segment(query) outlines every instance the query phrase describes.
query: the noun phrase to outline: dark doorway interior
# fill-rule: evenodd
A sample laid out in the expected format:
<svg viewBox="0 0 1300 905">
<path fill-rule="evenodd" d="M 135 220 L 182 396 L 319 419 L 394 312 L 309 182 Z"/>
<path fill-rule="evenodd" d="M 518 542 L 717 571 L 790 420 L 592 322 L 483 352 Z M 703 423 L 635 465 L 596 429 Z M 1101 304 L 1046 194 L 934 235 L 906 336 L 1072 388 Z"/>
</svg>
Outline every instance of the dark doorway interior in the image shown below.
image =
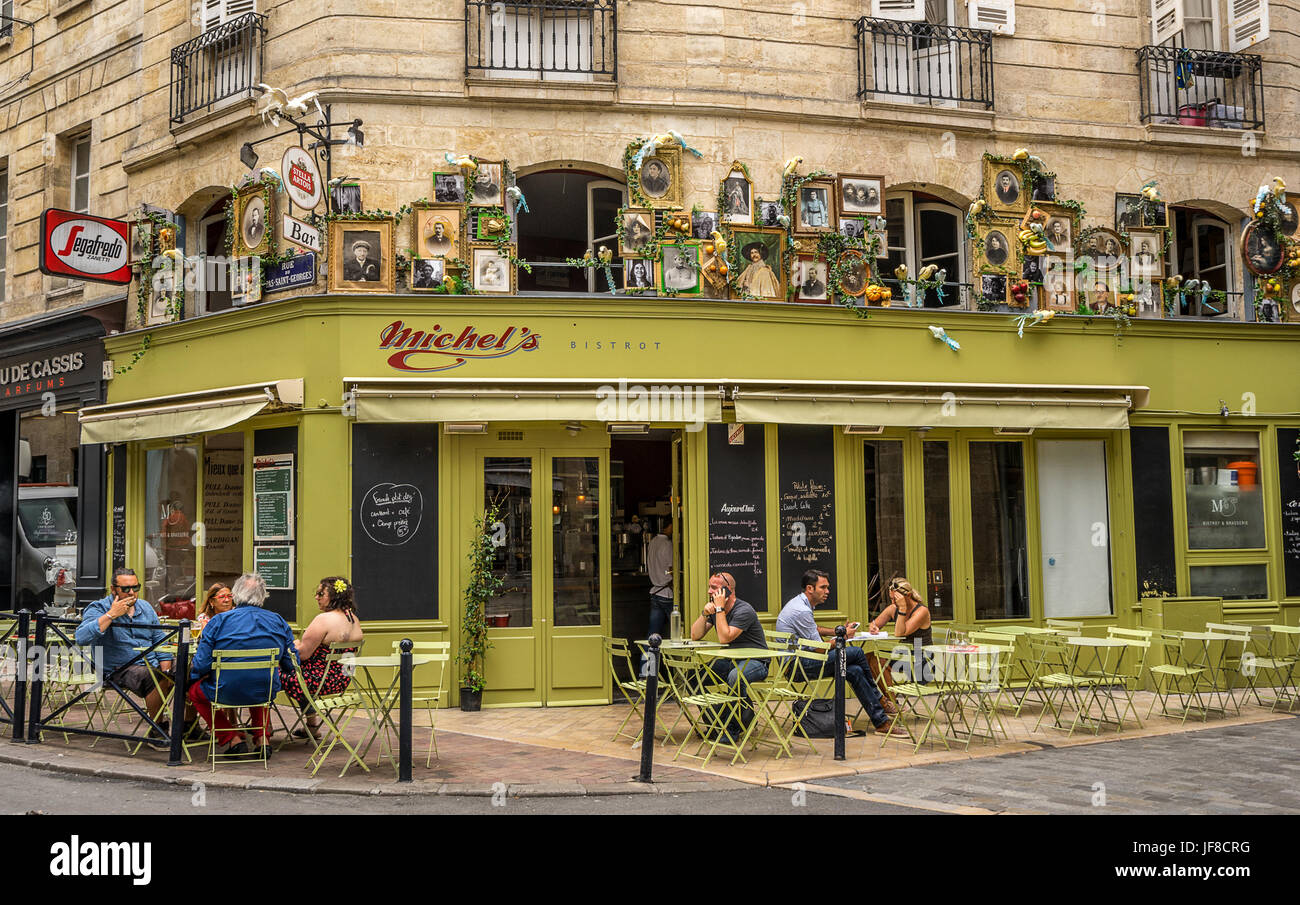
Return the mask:
<svg viewBox="0 0 1300 905">
<path fill-rule="evenodd" d="M 595 174 L 565 169 L 530 174 L 518 178 L 518 185 L 525 197 L 531 213 L 520 213 L 517 218 L 519 257 L 533 265 L 532 273 L 518 269 L 518 288 L 520 292 L 561 292 L 583 293 L 607 290 L 603 273 L 564 266 L 546 266 L 552 264 L 562 265 L 566 258 L 581 259 L 589 248 L 594 252 L 603 244 L 617 253 L 616 221 L 618 209 L 624 204 L 625 188 Z M 611 268 L 617 285 L 621 285 L 621 266 L 617 256 Z"/>
</svg>

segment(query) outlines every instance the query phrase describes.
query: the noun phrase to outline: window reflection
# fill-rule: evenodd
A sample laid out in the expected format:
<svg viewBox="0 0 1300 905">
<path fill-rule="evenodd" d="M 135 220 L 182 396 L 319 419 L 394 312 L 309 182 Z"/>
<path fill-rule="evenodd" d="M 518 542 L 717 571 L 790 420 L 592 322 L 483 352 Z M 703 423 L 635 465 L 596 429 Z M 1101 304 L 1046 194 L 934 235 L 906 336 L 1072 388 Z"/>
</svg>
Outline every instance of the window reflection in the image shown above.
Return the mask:
<svg viewBox="0 0 1300 905">
<path fill-rule="evenodd" d="M 974 595 L 977 619 L 1024 618 L 1029 616 L 1028 591 L 1027 533 L 1022 443 L 972 442 L 970 446 L 971 520 Z"/>
<path fill-rule="evenodd" d="M 485 458 L 484 475 L 485 505 L 499 505 L 501 522 L 497 530 L 503 542 L 495 548 L 494 574 L 504 582 L 501 594 L 491 599 L 486 606 L 489 627 L 530 627 L 532 623 L 532 517 L 531 508 L 532 478 L 532 459 L 526 457 L 510 458 Z"/>
<path fill-rule="evenodd" d="M 553 458 L 552 520 L 554 559 L 554 625 L 559 626 L 592 626 L 600 623 L 599 550 L 599 459 L 592 457 Z"/>
</svg>

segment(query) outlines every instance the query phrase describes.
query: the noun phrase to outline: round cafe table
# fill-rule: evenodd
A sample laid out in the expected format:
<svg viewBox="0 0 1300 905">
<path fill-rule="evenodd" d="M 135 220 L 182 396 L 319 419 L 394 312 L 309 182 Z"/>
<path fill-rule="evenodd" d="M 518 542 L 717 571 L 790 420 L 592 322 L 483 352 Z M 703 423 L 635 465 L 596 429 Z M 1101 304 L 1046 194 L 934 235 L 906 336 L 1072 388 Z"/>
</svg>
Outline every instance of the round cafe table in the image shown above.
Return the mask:
<svg viewBox="0 0 1300 905">
<path fill-rule="evenodd" d="M 363 743 L 358 750 L 363 761 L 375 739 L 382 737 L 376 763 L 384 757 L 389 757 L 396 772 L 399 766 L 387 731 L 391 730 L 394 735 L 399 735 L 399 731 L 391 716 L 391 710 L 397 704 L 400 693 L 399 681 L 400 675 L 401 653 L 394 653 L 386 655 L 344 656 L 338 662 L 346 669 L 352 669 L 362 685 L 362 700 L 368 702 L 364 706 L 370 723 L 368 734 L 363 737 Z M 376 681 L 372 669 L 393 668 L 392 676 L 387 686 L 381 690 L 380 682 Z M 433 662 L 438 658 L 432 654 L 412 654 L 413 667 Z M 359 667 L 360 677 L 354 672 Z M 345 773 L 350 763 L 343 768 Z"/>
</svg>

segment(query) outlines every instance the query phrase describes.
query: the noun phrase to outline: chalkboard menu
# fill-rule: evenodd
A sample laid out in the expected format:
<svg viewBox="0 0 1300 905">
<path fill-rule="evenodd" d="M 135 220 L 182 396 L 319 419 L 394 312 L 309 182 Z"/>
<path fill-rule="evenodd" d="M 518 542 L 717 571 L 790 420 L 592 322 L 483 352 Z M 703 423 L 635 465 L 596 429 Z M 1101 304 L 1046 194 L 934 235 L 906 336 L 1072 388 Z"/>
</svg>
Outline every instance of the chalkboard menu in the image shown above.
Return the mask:
<svg viewBox="0 0 1300 905">
<path fill-rule="evenodd" d="M 778 485 L 781 534 L 780 545 L 781 580 L 780 586 L 783 599 L 792 598 L 802 591 L 801 578 L 804 570 L 815 569 L 827 572 L 834 580 L 835 568 L 834 436 L 832 428 L 822 426 L 782 425 L 778 428 Z M 834 609 L 833 593 L 823 607 Z"/>
<path fill-rule="evenodd" d="M 256 455 L 253 464 L 254 486 L 254 541 L 293 541 L 293 495 L 294 455 L 290 454 Z"/>
<path fill-rule="evenodd" d="M 1282 531 L 1281 535 L 1286 597 L 1300 597 L 1300 465 L 1294 457 L 1300 435 L 1300 430 L 1278 428 L 1277 433 L 1278 455 L 1280 479 Z"/>
<path fill-rule="evenodd" d="M 352 515 L 352 579 L 356 589 L 358 606 L 366 619 L 433 619 L 438 617 L 437 526 L 437 426 L 432 424 L 359 424 L 353 426 Z"/>
<path fill-rule="evenodd" d="M 113 456 L 112 498 L 111 559 L 110 572 L 126 566 L 127 526 L 126 521 L 127 475 L 127 447 L 123 444 L 114 447 Z"/>
<path fill-rule="evenodd" d="M 711 572 L 728 572 L 735 576 L 737 597 L 748 602 L 759 612 L 768 610 L 764 427 L 751 424 L 744 432 L 744 445 L 730 445 L 727 438 L 728 424 L 709 424 L 708 431 L 709 564 Z"/>
<path fill-rule="evenodd" d="M 1139 598 L 1177 596 L 1176 567 L 1170 465 L 1169 430 L 1165 427 L 1133 427 L 1130 431 L 1137 581 Z"/>
<path fill-rule="evenodd" d="M 296 426 L 254 431 L 254 517 L 256 531 L 258 482 L 257 465 L 260 458 L 268 475 L 263 478 L 263 493 L 271 495 L 279 494 L 287 510 L 287 524 L 281 524 L 290 538 L 296 536 L 295 523 L 297 510 L 296 497 L 297 482 L 292 471 L 296 460 L 298 438 Z M 269 594 L 264 608 L 279 613 L 287 620 L 294 621 L 298 618 L 296 596 L 293 590 L 296 567 L 292 554 L 287 560 L 287 577 L 284 568 L 278 564 L 284 560 L 274 550 L 269 553 L 260 551 L 265 542 L 254 536 L 254 562 L 264 562 L 273 574 L 267 577 Z M 280 542 L 268 546 L 282 549 L 288 546 L 292 552 L 293 544 Z M 286 583 L 287 588 L 272 587 L 273 581 Z M 289 481 L 287 496 L 281 488 L 285 479 Z M 282 462 L 290 462 L 286 471 Z"/>
</svg>

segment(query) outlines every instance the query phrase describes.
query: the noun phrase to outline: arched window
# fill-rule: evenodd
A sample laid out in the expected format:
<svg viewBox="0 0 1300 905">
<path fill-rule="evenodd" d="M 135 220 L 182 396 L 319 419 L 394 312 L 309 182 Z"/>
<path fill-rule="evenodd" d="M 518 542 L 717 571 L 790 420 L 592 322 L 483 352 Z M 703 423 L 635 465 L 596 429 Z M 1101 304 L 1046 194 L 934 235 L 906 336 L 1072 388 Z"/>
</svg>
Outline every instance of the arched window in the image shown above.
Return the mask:
<svg viewBox="0 0 1300 905">
<path fill-rule="evenodd" d="M 1226 301 L 1212 298 L 1203 300 L 1201 296 L 1185 293 L 1173 314 L 1184 316 L 1242 318 L 1243 307 L 1240 293 L 1236 292 L 1235 253 L 1232 228 L 1226 221 L 1200 208 L 1172 207 L 1175 234 L 1173 257 L 1175 270 L 1185 281 L 1196 279 L 1208 283 L 1214 291 L 1226 293 Z"/>
<path fill-rule="evenodd" d="M 959 209 L 933 196 L 917 190 L 887 193 L 885 204 L 886 236 L 881 251 L 888 256 L 879 260 L 882 279 L 892 288 L 896 301 L 902 298 L 898 281 L 894 277 L 894 270 L 904 263 L 912 280 L 925 266 L 933 264 L 947 272 L 942 302 L 935 291 L 928 291 L 922 299 L 912 301 L 920 307 L 951 307 L 965 304 L 966 300 L 961 284 L 965 282 L 963 215 Z"/>
<path fill-rule="evenodd" d="M 582 293 L 608 291 L 601 269 L 578 270 L 564 264 L 565 258 L 582 258 L 587 250 L 597 251 L 602 244 L 613 250 L 616 256 L 612 269 L 617 287 L 622 285 L 616 226 L 618 208 L 626 205 L 626 187 L 622 182 L 574 169 L 540 171 L 517 177 L 517 183 L 532 212 L 517 216 L 518 256 L 532 265 L 532 274 L 520 269 L 518 275 L 519 292 L 539 292 Z"/>
</svg>

